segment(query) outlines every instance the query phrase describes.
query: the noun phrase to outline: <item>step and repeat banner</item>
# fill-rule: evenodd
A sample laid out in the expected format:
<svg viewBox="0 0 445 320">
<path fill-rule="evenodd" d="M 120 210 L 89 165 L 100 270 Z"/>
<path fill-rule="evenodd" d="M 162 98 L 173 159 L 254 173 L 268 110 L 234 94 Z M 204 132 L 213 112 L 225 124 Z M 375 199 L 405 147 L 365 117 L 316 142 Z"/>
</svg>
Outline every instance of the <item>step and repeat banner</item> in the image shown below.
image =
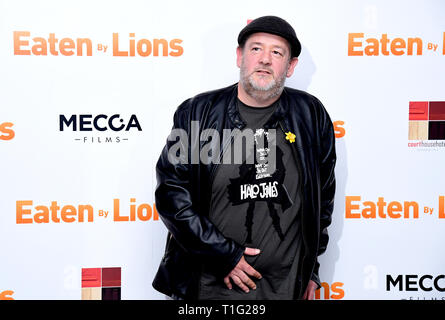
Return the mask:
<svg viewBox="0 0 445 320">
<path fill-rule="evenodd" d="M 0 8 L 0 299 L 165 299 L 150 286 L 164 251 L 167 232 L 159 217 L 154 199 L 156 161 L 171 129 L 173 112 L 182 101 L 201 92 L 227 86 L 239 80 L 239 70 L 236 66 L 237 35 L 249 20 L 264 15 L 278 15 L 293 25 L 303 47 L 294 75 L 287 80 L 287 86 L 304 90 L 318 97 L 326 107 L 334 123 L 337 151 L 337 193 L 327 252 L 320 257 L 322 288 L 317 292 L 316 299 L 384 299 L 445 300 L 445 168 L 445 1 L 276 1 L 272 4 L 268 1 L 2 1 Z"/>
</svg>

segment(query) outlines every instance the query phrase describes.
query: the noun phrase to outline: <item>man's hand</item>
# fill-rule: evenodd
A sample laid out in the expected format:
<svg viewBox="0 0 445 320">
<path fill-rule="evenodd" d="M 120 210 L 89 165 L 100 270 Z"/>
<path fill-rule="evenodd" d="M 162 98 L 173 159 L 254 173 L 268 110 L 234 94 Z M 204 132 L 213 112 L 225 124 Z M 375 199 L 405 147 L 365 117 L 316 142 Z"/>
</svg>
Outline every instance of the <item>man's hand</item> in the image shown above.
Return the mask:
<svg viewBox="0 0 445 320">
<path fill-rule="evenodd" d="M 228 289 L 232 289 L 232 285 L 230 280 L 231 280 L 244 291 L 248 293 L 250 288 L 254 290 L 256 289 L 255 283 L 251 280 L 249 276 L 256 277 L 254 278 L 260 279 L 262 278 L 261 274 L 248 264 L 243 255 L 240 260 L 233 270 L 224 278 L 224 282 L 228 288 Z M 259 249 L 250 248 L 246 248 L 244 254 L 245 255 L 256 255 L 260 253 Z"/>
<path fill-rule="evenodd" d="M 309 282 L 305 292 L 302 299 L 305 300 L 314 300 L 315 293 L 316 289 L 318 286 L 314 281 L 310 280 L 309 281 Z"/>
</svg>

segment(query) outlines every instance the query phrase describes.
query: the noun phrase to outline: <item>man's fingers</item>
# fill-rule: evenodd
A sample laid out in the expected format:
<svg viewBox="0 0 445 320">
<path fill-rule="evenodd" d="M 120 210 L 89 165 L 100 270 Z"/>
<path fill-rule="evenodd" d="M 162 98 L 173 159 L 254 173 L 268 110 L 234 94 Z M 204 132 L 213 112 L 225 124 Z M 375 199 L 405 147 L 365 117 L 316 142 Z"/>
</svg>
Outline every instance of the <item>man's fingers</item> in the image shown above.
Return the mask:
<svg viewBox="0 0 445 320">
<path fill-rule="evenodd" d="M 247 255 L 256 255 L 260 253 L 260 250 L 255 248 L 250 248 L 246 247 L 244 254 Z"/>
<path fill-rule="evenodd" d="M 243 271 L 247 273 L 249 275 L 254 277 L 258 279 L 261 279 L 262 277 L 262 275 L 256 270 L 251 266 L 248 264 L 243 267 Z"/>
<path fill-rule="evenodd" d="M 241 277 L 241 279 L 245 285 L 246 285 L 250 288 L 254 290 L 256 289 L 256 284 L 245 274 L 244 273 Z"/>
<path fill-rule="evenodd" d="M 308 285 L 302 298 L 304 300 L 314 300 L 316 288 L 317 288 L 317 284 L 314 281 L 310 280 Z"/>
<path fill-rule="evenodd" d="M 239 287 L 244 291 L 247 293 L 249 292 L 249 289 L 237 275 L 232 275 L 231 278 L 235 284 Z"/>
<path fill-rule="evenodd" d="M 250 275 L 258 279 L 262 279 L 262 275 L 245 261 L 244 257 L 241 258 L 239 265 L 240 269 Z M 251 248 L 246 248 L 245 250 L 245 254 L 255 255 L 260 253 L 260 251 L 259 249 Z"/>
<path fill-rule="evenodd" d="M 249 292 L 249 288 L 255 290 L 256 288 L 256 284 L 241 270 L 236 270 L 238 271 L 231 272 L 228 276 L 224 278 L 224 282 L 229 289 L 232 289 L 232 286 L 230 282 L 230 279 L 239 287 L 244 291 L 247 293 Z"/>
<path fill-rule="evenodd" d="M 235 268 L 229 274 L 229 275 L 224 278 L 224 283 L 226 284 L 227 288 L 232 289 L 231 280 L 246 293 L 249 292 L 249 288 L 255 290 L 256 286 L 255 282 L 248 276 L 251 276 L 261 280 L 262 275 L 251 266 L 245 261 L 243 256 Z M 260 253 L 260 249 L 250 248 L 245 248 L 245 255 L 256 255 Z"/>
<path fill-rule="evenodd" d="M 224 283 L 226 284 L 227 288 L 231 290 L 232 289 L 232 285 L 230 281 L 230 279 L 228 276 L 224 278 Z"/>
</svg>

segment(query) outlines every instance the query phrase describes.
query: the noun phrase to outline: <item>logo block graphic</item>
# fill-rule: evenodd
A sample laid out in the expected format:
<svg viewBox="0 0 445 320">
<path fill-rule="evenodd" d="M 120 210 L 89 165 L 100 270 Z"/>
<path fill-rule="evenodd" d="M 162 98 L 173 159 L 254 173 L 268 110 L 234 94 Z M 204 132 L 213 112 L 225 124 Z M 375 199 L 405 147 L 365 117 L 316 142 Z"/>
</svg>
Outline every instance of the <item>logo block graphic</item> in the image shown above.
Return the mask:
<svg viewBox="0 0 445 320">
<path fill-rule="evenodd" d="M 445 101 L 418 101 L 409 103 L 409 140 L 445 140 Z"/>
<path fill-rule="evenodd" d="M 82 268 L 82 300 L 121 300 L 121 267 L 107 267 L 105 268 Z"/>
</svg>

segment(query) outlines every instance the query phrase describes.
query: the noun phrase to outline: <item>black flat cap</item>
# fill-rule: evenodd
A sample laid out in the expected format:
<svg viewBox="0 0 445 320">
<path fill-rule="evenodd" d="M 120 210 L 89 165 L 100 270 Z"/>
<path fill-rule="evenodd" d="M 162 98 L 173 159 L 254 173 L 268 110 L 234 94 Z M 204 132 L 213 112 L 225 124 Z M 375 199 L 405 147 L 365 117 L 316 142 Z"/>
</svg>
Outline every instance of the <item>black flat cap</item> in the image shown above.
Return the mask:
<svg viewBox="0 0 445 320">
<path fill-rule="evenodd" d="M 291 53 L 292 57 L 298 57 L 301 52 L 301 45 L 292 26 L 288 22 L 283 19 L 276 16 L 264 16 L 253 20 L 245 27 L 240 31 L 238 38 L 238 45 L 243 46 L 249 36 L 254 33 L 261 32 L 268 33 L 280 36 L 284 38 L 289 42 L 291 49 Z"/>
</svg>

